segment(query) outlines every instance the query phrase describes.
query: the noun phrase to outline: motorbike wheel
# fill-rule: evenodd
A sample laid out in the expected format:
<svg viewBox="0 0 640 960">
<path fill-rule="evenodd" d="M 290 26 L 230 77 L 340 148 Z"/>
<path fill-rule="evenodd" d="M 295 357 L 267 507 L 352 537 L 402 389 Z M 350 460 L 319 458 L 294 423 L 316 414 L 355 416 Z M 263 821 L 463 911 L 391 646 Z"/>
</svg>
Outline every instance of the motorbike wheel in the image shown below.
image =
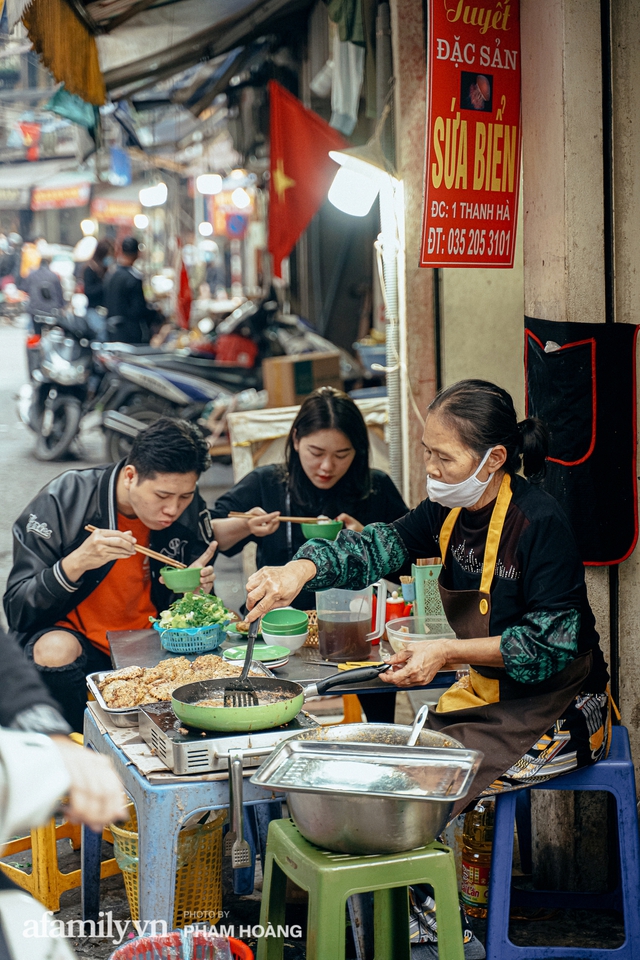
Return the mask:
<svg viewBox="0 0 640 960">
<path fill-rule="evenodd" d="M 176 411 L 169 407 L 157 407 L 135 404 L 128 407 L 121 408 L 119 412 L 135 419 L 146 425 L 150 425 L 163 416 L 176 416 Z M 105 439 L 108 458 L 113 462 L 117 462 L 129 455 L 134 439 L 111 430 L 105 430 Z"/>
<path fill-rule="evenodd" d="M 67 451 L 78 432 L 81 416 L 81 403 L 74 397 L 61 395 L 54 400 L 52 405 L 53 419 L 52 429 L 47 437 L 39 433 L 35 449 L 35 457 L 42 461 L 53 461 L 62 458 Z"/>
</svg>

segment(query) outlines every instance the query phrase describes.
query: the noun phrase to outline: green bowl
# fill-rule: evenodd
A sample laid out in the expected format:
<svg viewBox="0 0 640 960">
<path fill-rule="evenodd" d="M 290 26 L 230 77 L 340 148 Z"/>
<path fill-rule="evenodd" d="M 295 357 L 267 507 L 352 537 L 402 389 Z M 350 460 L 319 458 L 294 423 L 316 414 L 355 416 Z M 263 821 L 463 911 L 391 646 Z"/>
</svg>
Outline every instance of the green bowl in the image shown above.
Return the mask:
<svg viewBox="0 0 640 960">
<path fill-rule="evenodd" d="M 301 524 L 303 534 L 306 539 L 321 538 L 335 540 L 339 533 L 343 527 L 343 521 L 331 521 L 326 523 L 310 524 Z"/>
<path fill-rule="evenodd" d="M 168 566 L 164 566 L 160 572 L 167 587 L 174 592 L 181 593 L 188 592 L 197 589 L 200 585 L 200 574 L 202 568 L 190 567 L 183 569 Z"/>
<path fill-rule="evenodd" d="M 272 635 L 286 636 L 299 634 L 307 629 L 308 625 L 308 616 L 304 611 L 288 608 L 281 608 L 270 611 L 262 617 L 261 624 L 261 630 L 266 631 Z"/>
</svg>

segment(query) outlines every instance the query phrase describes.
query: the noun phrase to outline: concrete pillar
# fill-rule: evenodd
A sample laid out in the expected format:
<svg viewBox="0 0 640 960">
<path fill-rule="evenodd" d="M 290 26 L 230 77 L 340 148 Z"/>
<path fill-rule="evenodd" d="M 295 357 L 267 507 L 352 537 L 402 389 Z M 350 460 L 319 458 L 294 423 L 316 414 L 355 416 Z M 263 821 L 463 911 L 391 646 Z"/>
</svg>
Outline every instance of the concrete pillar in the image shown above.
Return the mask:
<svg viewBox="0 0 640 960">
<path fill-rule="evenodd" d="M 640 319 L 638 308 L 640 304 L 640 206 L 640 121 L 633 103 L 640 81 L 640 7 L 636 0 L 615 0 L 611 5 L 613 106 L 613 141 L 614 145 L 613 168 L 615 270 L 615 322 L 638 323 Z M 640 627 L 640 552 L 637 548 L 629 559 L 620 566 L 619 606 L 620 702 L 623 723 L 628 727 L 637 770 L 640 759 Z"/>
<path fill-rule="evenodd" d="M 436 392 L 436 363 L 435 356 L 433 271 L 418 267 L 421 235 L 425 137 L 426 94 L 425 26 L 422 0 L 390 0 L 395 84 L 394 116 L 395 126 L 396 164 L 399 179 L 403 182 L 405 202 L 405 245 L 404 262 L 399 264 L 399 285 L 406 316 L 404 351 L 407 370 L 407 388 L 411 390 L 422 414 Z M 405 404 L 405 496 L 410 506 L 416 505 L 425 495 L 425 477 L 420 445 L 422 426 L 408 400 Z"/>
<path fill-rule="evenodd" d="M 605 322 L 603 163 L 600 0 L 521 0 L 524 220 L 524 274 L 525 314 L 555 321 Z M 606 804 L 601 796 L 580 794 L 557 797 L 552 793 L 534 793 L 534 854 L 538 879 L 546 885 L 573 886 L 582 889 L 602 889 L 607 877 Z M 587 577 L 589 593 L 605 648 L 609 632 L 608 570 L 591 567 Z M 576 836 L 588 839 L 579 856 L 574 845 Z"/>
</svg>

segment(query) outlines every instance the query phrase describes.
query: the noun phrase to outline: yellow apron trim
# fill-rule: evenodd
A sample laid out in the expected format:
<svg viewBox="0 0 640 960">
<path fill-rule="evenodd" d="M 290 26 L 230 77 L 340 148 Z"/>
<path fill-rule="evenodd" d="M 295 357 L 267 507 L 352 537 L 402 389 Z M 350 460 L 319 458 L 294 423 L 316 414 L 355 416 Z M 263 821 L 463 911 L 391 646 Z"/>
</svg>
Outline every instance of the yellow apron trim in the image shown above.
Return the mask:
<svg viewBox="0 0 640 960">
<path fill-rule="evenodd" d="M 451 535 L 457 519 L 461 511 L 461 507 L 456 507 L 451 510 L 445 519 L 441 528 L 439 541 L 442 563 L 444 564 L 446 560 L 446 555 Z"/>
<path fill-rule="evenodd" d="M 492 514 L 486 541 L 480 590 L 481 593 L 490 594 L 496 565 L 499 545 L 506 516 L 512 497 L 512 493 L 509 474 L 505 473 Z"/>
<path fill-rule="evenodd" d="M 510 475 L 505 472 L 492 514 L 487 535 L 480 588 L 479 592 L 490 595 L 496 565 L 499 546 L 505 519 L 512 497 Z M 439 542 L 443 565 L 446 561 L 446 556 L 451 536 L 461 508 L 453 508 L 447 516 L 441 528 Z M 487 600 L 483 598 L 480 602 L 480 611 L 482 615 L 486 615 L 489 608 Z"/>
<path fill-rule="evenodd" d="M 445 713 L 454 710 L 483 706 L 500 701 L 499 680 L 486 678 L 482 676 L 471 667 L 469 676 L 465 676 L 455 683 L 440 697 L 436 709 L 437 713 Z"/>
</svg>

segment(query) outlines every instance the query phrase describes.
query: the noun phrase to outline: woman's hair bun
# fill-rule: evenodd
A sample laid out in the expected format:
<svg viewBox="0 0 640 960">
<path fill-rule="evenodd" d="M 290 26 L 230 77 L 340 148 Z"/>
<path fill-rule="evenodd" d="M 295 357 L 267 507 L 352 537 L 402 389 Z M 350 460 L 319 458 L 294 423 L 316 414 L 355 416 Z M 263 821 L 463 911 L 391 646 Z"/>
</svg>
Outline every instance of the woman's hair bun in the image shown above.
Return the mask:
<svg viewBox="0 0 640 960">
<path fill-rule="evenodd" d="M 544 476 L 549 447 L 549 432 L 544 422 L 535 417 L 529 417 L 517 423 L 518 431 L 522 439 L 523 472 L 527 478 L 540 479 Z"/>
</svg>

